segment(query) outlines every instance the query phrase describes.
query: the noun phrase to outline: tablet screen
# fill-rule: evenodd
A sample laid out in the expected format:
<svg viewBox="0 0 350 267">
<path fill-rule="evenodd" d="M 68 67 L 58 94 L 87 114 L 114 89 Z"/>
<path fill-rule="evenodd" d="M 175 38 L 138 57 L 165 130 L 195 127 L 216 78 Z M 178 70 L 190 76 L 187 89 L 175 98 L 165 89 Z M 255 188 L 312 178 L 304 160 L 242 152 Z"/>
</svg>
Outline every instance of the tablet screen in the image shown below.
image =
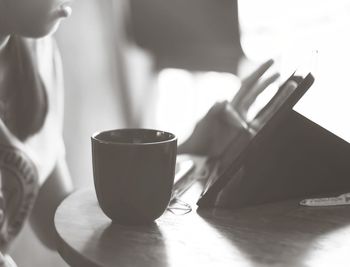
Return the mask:
<svg viewBox="0 0 350 267">
<path fill-rule="evenodd" d="M 215 205 L 215 201 L 219 193 L 241 168 L 244 161 L 249 155 L 249 151 L 257 144 L 262 141 L 272 132 L 277 128 L 279 124 L 287 116 L 294 106 L 314 82 L 314 78 L 311 73 L 306 73 L 306 75 L 295 71 L 282 85 L 274 97 L 283 89 L 287 82 L 291 80 L 295 81 L 297 85 L 295 89 L 287 94 L 284 99 L 274 108 L 272 112 L 266 113 L 268 116 L 263 123 L 252 125 L 250 127 L 249 135 L 243 132 L 235 138 L 230 146 L 226 150 L 219 161 L 218 159 L 207 160 L 212 170 L 211 174 L 208 179 L 203 191 L 201 197 L 197 203 L 199 207 L 212 207 Z M 264 112 L 263 108 L 260 112 Z"/>
</svg>

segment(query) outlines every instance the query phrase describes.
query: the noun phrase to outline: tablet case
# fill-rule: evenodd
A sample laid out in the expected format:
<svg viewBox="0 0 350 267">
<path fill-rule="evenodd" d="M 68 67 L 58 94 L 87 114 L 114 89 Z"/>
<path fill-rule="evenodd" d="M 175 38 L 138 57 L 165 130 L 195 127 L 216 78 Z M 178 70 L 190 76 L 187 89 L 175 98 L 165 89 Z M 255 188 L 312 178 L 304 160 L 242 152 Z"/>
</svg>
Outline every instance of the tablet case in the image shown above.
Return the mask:
<svg viewBox="0 0 350 267">
<path fill-rule="evenodd" d="M 256 144 L 243 164 L 240 172 L 232 175 L 239 175 L 239 181 L 221 200 L 219 205 L 224 207 L 235 208 L 294 198 L 327 195 L 350 192 L 350 144 L 293 110 L 275 131 L 271 132 L 265 140 Z M 205 203 L 199 204 L 200 207 L 206 207 Z"/>
</svg>

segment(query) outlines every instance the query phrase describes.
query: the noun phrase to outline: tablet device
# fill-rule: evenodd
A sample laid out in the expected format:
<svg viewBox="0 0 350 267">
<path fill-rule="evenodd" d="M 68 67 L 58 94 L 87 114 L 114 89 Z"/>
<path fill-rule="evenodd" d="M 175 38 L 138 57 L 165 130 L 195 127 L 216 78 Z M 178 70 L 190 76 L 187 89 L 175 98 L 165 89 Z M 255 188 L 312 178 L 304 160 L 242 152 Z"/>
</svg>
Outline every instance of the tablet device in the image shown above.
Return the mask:
<svg viewBox="0 0 350 267">
<path fill-rule="evenodd" d="M 200 207 L 214 207 L 218 195 L 231 179 L 233 179 L 239 171 L 247 158 L 254 147 L 265 140 L 279 125 L 288 115 L 292 110 L 293 107 L 311 86 L 315 80 L 311 73 L 302 73 L 296 71 L 280 86 L 279 90 L 283 90 L 288 81 L 292 80 L 296 82 L 297 86 L 269 116 L 265 123 L 254 129 L 254 130 L 248 141 L 245 142 L 243 146 L 237 146 L 237 142 L 241 141 L 235 137 L 232 143 L 224 154 L 221 159 L 216 159 L 208 160 L 211 170 L 211 174 L 208 179 L 200 198 L 196 204 Z M 228 164 L 223 164 L 221 163 L 228 160 Z"/>
</svg>

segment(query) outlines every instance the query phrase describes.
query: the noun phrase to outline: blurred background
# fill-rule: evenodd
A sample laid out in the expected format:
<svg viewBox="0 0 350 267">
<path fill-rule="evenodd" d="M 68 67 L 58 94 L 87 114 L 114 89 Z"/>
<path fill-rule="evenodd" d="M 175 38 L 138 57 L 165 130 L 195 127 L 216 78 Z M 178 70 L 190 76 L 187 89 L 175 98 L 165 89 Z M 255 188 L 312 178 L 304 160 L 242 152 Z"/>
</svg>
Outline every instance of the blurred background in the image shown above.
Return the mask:
<svg viewBox="0 0 350 267">
<path fill-rule="evenodd" d="M 284 64 L 294 67 L 312 54 L 311 70 L 316 77 L 316 82 L 312 88 L 296 106 L 296 110 L 346 140 L 350 141 L 348 68 L 350 57 L 349 47 L 350 13 L 350 3 L 345 0 L 332 1 L 328 0 L 288 1 L 268 0 L 262 1 L 252 0 L 152 0 L 86 0 L 73 2 L 73 16 L 62 25 L 56 36 L 62 54 L 66 85 L 65 106 L 65 137 L 68 164 L 76 187 L 93 187 L 90 136 L 97 131 L 125 127 L 143 127 L 163 129 L 177 134 L 181 143 L 190 134 L 197 120 L 217 101 L 232 98 L 239 87 L 241 78 L 267 58 L 276 58 L 275 69 L 282 71 Z M 19 266 L 67 266 L 58 254 L 45 250 L 27 226 L 15 243 L 12 254 Z"/>
</svg>

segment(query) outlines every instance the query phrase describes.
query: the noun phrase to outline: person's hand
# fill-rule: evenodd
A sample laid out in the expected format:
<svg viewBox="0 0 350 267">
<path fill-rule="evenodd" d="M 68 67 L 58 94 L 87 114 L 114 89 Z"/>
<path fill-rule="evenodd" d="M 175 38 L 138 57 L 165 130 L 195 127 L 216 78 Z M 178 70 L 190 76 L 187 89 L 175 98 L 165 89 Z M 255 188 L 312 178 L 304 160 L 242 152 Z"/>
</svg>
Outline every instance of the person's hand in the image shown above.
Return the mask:
<svg viewBox="0 0 350 267">
<path fill-rule="evenodd" d="M 278 79 L 279 74 L 274 74 L 266 79 L 261 79 L 262 75 L 271 67 L 274 61 L 270 60 L 263 64 L 255 71 L 243 81 L 240 89 L 231 102 L 227 101 L 215 104 L 201 120 L 197 124 L 190 138 L 183 144 L 179 148 L 179 153 L 186 153 L 202 155 L 213 157 L 220 157 L 231 144 L 239 151 L 241 146 L 245 146 L 256 130 L 268 120 L 273 111 L 277 109 L 282 101 L 296 86 L 294 82 L 287 84 L 283 89 L 278 91 L 268 104 L 250 121 L 248 121 L 248 111 L 257 98 L 267 87 Z"/>
<path fill-rule="evenodd" d="M 23 143 L 16 138 L 8 129 L 0 118 L 0 173 L 1 177 L 0 198 L 0 250 L 2 253 L 6 252 L 9 244 L 18 233 L 22 227 L 34 204 L 38 189 L 37 178 L 38 180 L 38 173 L 35 165 Z"/>
</svg>

